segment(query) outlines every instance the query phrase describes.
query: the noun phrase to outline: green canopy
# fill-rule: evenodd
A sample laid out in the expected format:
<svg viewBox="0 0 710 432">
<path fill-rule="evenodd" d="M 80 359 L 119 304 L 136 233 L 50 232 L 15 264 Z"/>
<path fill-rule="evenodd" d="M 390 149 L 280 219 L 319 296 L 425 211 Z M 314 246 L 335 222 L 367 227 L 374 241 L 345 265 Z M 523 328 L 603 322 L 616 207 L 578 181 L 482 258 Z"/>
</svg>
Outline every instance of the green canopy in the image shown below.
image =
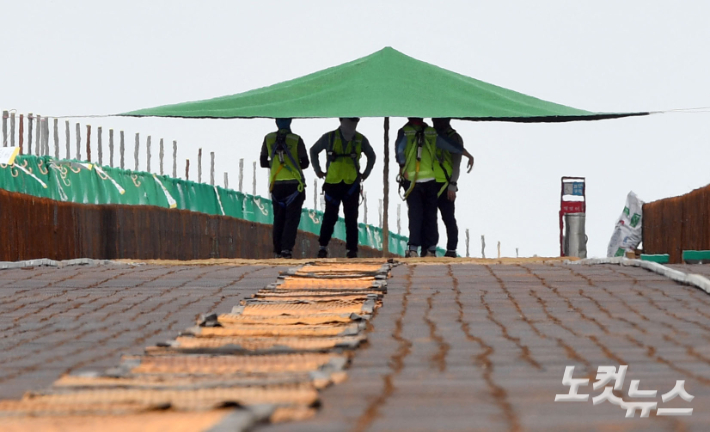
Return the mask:
<svg viewBox="0 0 710 432">
<path fill-rule="evenodd" d="M 125 116 L 148 116 L 194 118 L 326 118 L 349 117 L 447 117 L 479 121 L 552 122 L 604 119 L 649 114 L 645 112 L 631 113 L 595 113 L 569 107 L 542 100 L 462 75 L 410 57 L 389 46 L 368 56 L 295 79 L 234 95 L 139 110 L 121 114 Z"/>
</svg>

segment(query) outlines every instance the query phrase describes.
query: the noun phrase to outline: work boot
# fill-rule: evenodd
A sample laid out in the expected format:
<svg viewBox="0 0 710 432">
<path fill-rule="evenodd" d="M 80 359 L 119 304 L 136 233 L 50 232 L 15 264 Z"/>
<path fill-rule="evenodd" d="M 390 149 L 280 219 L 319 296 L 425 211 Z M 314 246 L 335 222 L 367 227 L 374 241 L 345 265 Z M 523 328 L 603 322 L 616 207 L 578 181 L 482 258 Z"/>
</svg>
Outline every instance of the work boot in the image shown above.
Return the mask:
<svg viewBox="0 0 710 432">
<path fill-rule="evenodd" d="M 327 248 L 321 247 L 317 254 L 317 258 L 327 258 L 328 256 L 328 252 Z"/>
<path fill-rule="evenodd" d="M 346 256 L 348 258 L 356 258 L 358 257 L 358 253 L 359 252 L 355 251 L 348 250 Z"/>
<path fill-rule="evenodd" d="M 281 258 L 290 259 L 292 258 L 292 251 L 288 250 L 282 250 L 281 254 Z"/>
<path fill-rule="evenodd" d="M 418 257 L 418 254 L 416 250 L 411 250 L 411 249 L 407 251 L 405 255 L 405 258 L 414 258 Z"/>
<path fill-rule="evenodd" d="M 424 248 L 422 248 L 421 255 L 421 257 L 426 257 L 428 254 L 428 250 Z"/>
<path fill-rule="evenodd" d="M 447 250 L 444 256 L 447 257 L 457 258 L 457 254 L 455 250 Z"/>
</svg>

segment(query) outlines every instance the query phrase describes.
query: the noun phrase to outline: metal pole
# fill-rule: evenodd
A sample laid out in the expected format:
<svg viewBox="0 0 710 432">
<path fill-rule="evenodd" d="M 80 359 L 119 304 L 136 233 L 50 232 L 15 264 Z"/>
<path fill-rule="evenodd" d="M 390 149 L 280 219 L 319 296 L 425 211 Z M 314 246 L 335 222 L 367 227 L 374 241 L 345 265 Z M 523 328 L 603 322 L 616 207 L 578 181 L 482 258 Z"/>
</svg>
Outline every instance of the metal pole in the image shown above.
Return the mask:
<svg viewBox="0 0 710 432">
<path fill-rule="evenodd" d="M 256 176 L 257 178 L 256 169 L 256 162 L 253 162 L 253 186 L 252 195 L 255 196 L 256 196 Z"/>
<path fill-rule="evenodd" d="M 198 183 L 202 183 L 202 148 L 198 148 L 197 167 L 197 179 Z"/>
<path fill-rule="evenodd" d="M 15 113 L 14 111 L 10 113 L 10 145 L 15 148 L 15 124 L 16 120 Z"/>
<path fill-rule="evenodd" d="M 172 176 L 173 178 L 177 178 L 177 152 L 178 148 L 176 139 L 173 142 L 173 167 Z"/>
<path fill-rule="evenodd" d="M 485 239 L 484 235 L 481 235 L 481 250 L 482 258 L 486 259 L 485 252 L 485 248 L 486 246 Z"/>
<path fill-rule="evenodd" d="M 466 256 L 467 258 L 470 257 L 470 248 L 469 250 L 470 242 L 469 229 L 466 229 L 465 236 L 466 234 Z"/>
<path fill-rule="evenodd" d="M 244 159 L 240 157 L 239 164 L 239 169 L 238 186 L 238 190 L 241 194 L 243 191 L 243 179 L 244 163 Z"/>
<path fill-rule="evenodd" d="M 389 117 L 385 117 L 384 122 L 384 151 L 383 188 L 383 210 L 382 214 L 383 220 L 382 226 L 383 236 L 383 243 L 382 248 L 383 256 L 386 256 L 389 252 L 389 229 L 388 218 L 389 196 L 389 125 L 390 121 Z"/>
<path fill-rule="evenodd" d="M 214 152 L 210 152 L 210 185 L 214 186 L 215 182 L 214 170 L 215 162 L 215 154 Z"/>
<path fill-rule="evenodd" d="M 58 123 L 58 119 L 55 118 L 53 121 L 54 132 L 53 136 L 54 140 L 55 154 L 55 159 L 59 159 L 60 158 L 59 151 L 59 138 Z"/>
</svg>

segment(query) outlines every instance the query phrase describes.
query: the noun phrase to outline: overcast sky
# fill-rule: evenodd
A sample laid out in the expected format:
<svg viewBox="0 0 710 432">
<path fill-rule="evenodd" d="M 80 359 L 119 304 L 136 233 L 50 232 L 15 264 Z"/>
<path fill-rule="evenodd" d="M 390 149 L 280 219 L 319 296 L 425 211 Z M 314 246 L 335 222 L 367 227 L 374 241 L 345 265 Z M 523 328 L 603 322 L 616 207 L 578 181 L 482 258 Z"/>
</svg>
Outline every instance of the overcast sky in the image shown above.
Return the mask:
<svg viewBox="0 0 710 432">
<path fill-rule="evenodd" d="M 414 1 L 215 1 L 27 2 L 0 0 L 0 108 L 49 116 L 112 114 L 147 107 L 233 94 L 279 82 L 362 57 L 389 45 L 410 56 L 472 77 L 550 101 L 592 111 L 656 111 L 710 106 L 709 27 L 710 5 L 707 1 L 662 2 L 658 1 Z M 496 256 L 495 243 L 500 240 L 502 256 L 530 255 L 559 255 L 558 222 L 560 176 L 567 175 L 587 177 L 587 229 L 589 256 L 603 256 L 628 192 L 633 189 L 645 202 L 682 194 L 710 183 L 710 113 L 700 113 L 671 113 L 608 121 L 540 124 L 453 122 L 477 160 L 473 173 L 461 177 L 457 211 L 461 236 L 458 253 L 465 254 L 464 229 L 471 229 L 471 256 L 480 256 L 480 235 L 486 235 L 487 257 Z M 251 190 L 251 162 L 256 161 L 263 136 L 274 128 L 271 120 L 198 120 L 106 117 L 69 121 L 126 131 L 131 141 L 134 133 L 179 142 L 180 175 L 187 157 L 194 168 L 198 148 L 216 152 L 218 180 L 228 171 L 231 186 L 236 188 L 239 158 L 245 158 L 247 190 Z M 310 145 L 324 132 L 337 128 L 337 120 L 296 120 L 291 127 Z M 365 186 L 369 197 L 369 222 L 377 221 L 377 201 L 382 195 L 382 158 Z M 359 128 L 382 156 L 382 118 L 363 119 Z M 267 195 L 266 172 L 258 171 L 257 193 Z M 396 231 L 396 205 L 402 201 L 392 193 L 390 227 Z M 313 204 L 313 172 L 308 170 L 307 206 Z M 393 135 L 405 119 L 392 119 Z M 391 190 L 396 190 L 392 165 Z M 204 156 L 203 174 L 209 169 Z"/>
</svg>

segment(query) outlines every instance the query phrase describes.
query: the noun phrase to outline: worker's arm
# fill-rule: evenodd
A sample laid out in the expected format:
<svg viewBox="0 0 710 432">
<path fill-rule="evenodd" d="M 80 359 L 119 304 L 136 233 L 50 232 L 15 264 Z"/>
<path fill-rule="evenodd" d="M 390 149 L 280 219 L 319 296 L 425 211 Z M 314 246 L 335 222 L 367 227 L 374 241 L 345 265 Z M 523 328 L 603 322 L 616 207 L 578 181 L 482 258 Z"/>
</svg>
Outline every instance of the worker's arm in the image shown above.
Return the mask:
<svg viewBox="0 0 710 432">
<path fill-rule="evenodd" d="M 368 178 L 374 166 L 376 159 L 376 155 L 369 142 L 366 137 L 363 137 L 363 142 L 362 140 L 361 148 L 367 158 L 367 164 L 365 169 L 362 175 L 362 179 L 364 180 Z"/>
<path fill-rule="evenodd" d="M 457 139 L 447 137 L 439 134 L 437 134 L 436 145 L 437 148 L 448 151 L 453 154 L 458 154 L 458 155 L 462 154 L 463 150 L 463 145 L 456 140 Z"/>
<path fill-rule="evenodd" d="M 260 166 L 263 168 L 270 168 L 268 149 L 266 141 L 266 137 L 263 142 L 260 154 Z"/>
<path fill-rule="evenodd" d="M 319 154 L 324 151 L 327 151 L 328 141 L 328 134 L 324 134 L 309 150 L 311 161 L 314 171 L 319 178 L 325 177 L 325 174 L 322 170 L 319 160 Z"/>
<path fill-rule="evenodd" d="M 309 166 L 309 162 L 308 153 L 304 143 L 300 137 L 297 147 L 297 151 L 299 160 L 299 164 L 301 169 L 307 169 Z"/>
<path fill-rule="evenodd" d="M 407 141 L 404 133 L 401 129 L 398 133 L 395 143 L 396 160 L 400 167 L 404 166 L 406 162 L 405 150 Z"/>
</svg>

